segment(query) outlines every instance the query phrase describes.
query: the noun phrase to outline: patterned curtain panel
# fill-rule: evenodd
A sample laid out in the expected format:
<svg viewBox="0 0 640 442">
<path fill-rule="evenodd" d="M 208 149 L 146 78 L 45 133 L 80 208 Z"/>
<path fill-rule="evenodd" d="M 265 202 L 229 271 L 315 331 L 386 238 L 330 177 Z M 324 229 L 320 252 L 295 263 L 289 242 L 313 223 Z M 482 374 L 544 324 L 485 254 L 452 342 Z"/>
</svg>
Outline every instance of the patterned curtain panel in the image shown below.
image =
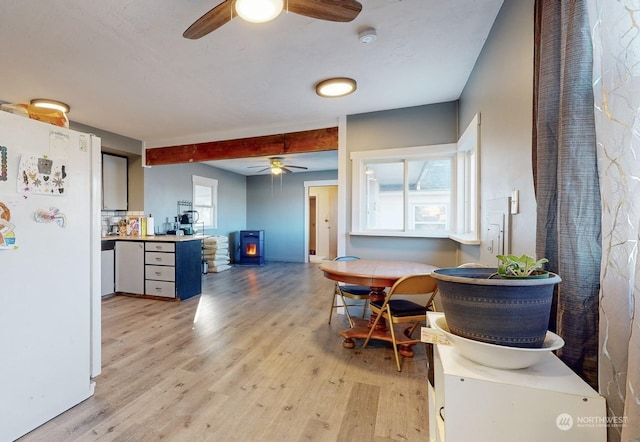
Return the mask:
<svg viewBox="0 0 640 442">
<path fill-rule="evenodd" d="M 598 177 L 592 85 L 592 47 L 586 2 L 582 0 L 561 1 L 555 0 L 537 0 L 536 5 L 536 33 L 535 96 L 534 147 L 537 214 L 536 250 L 538 258 L 545 257 L 549 259 L 549 270 L 558 273 L 563 280 L 557 289 L 556 331 L 566 342 L 557 356 L 596 389 L 598 384 L 598 297 L 600 285 L 601 237 L 601 202 Z"/>
<path fill-rule="evenodd" d="M 603 251 L 600 302 L 600 356 L 599 365 L 600 393 L 606 397 L 609 415 L 608 441 L 640 441 L 640 266 L 638 252 L 640 237 L 640 36 L 638 26 L 640 22 L 640 0 L 589 0 L 589 14 L 593 29 L 594 63 L 594 88 L 596 127 L 603 213 L 602 221 Z"/>
</svg>

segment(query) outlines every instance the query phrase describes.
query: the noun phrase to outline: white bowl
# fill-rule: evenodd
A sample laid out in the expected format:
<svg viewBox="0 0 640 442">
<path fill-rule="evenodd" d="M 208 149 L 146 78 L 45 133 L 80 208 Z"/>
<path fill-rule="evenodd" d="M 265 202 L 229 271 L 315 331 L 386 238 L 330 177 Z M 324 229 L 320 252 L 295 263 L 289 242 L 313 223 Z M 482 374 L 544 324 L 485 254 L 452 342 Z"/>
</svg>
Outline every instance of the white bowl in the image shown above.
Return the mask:
<svg viewBox="0 0 640 442">
<path fill-rule="evenodd" d="M 521 369 L 529 367 L 536 364 L 549 352 L 561 348 L 564 344 L 564 340 L 557 335 L 548 330 L 542 347 L 538 348 L 525 348 L 511 347 L 487 343 L 470 339 L 451 333 L 446 322 L 446 318 L 443 316 L 436 319 L 433 323 L 436 329 L 443 333 L 456 351 L 463 356 L 479 364 L 500 369 Z"/>
</svg>

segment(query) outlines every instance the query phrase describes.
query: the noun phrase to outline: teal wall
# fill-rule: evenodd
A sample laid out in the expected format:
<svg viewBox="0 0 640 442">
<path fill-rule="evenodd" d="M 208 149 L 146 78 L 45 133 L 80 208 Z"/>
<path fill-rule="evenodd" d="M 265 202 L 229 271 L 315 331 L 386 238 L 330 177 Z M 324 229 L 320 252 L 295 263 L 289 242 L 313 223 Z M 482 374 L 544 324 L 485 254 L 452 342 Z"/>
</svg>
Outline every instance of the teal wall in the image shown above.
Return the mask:
<svg viewBox="0 0 640 442">
<path fill-rule="evenodd" d="M 145 212 L 153 214 L 156 226 L 162 228 L 167 218 L 172 222 L 177 213 L 177 200 L 192 200 L 192 174 L 218 180 L 218 229 L 209 230 L 205 233 L 219 235 L 228 235 L 232 232 L 245 229 L 246 223 L 247 189 L 245 176 L 223 170 L 203 164 L 175 164 L 177 165 L 157 166 L 145 169 Z"/>
</svg>

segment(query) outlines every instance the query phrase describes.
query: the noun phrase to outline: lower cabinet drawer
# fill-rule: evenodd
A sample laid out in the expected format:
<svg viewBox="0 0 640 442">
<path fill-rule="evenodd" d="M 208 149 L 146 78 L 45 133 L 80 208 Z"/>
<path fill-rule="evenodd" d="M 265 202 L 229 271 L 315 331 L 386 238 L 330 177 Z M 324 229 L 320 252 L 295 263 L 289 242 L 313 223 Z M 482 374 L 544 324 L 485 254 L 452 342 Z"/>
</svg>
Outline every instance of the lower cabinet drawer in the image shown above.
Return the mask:
<svg viewBox="0 0 640 442">
<path fill-rule="evenodd" d="M 148 264 L 164 265 L 175 266 L 175 253 L 151 252 L 145 252 L 145 263 Z"/>
<path fill-rule="evenodd" d="M 146 280 L 145 283 L 145 294 L 164 297 L 175 298 L 176 294 L 175 289 L 175 283 L 173 282 L 164 281 Z"/>
<path fill-rule="evenodd" d="M 175 281 L 175 267 L 169 266 L 165 266 L 145 265 L 145 271 L 146 279 L 149 280 Z"/>
</svg>

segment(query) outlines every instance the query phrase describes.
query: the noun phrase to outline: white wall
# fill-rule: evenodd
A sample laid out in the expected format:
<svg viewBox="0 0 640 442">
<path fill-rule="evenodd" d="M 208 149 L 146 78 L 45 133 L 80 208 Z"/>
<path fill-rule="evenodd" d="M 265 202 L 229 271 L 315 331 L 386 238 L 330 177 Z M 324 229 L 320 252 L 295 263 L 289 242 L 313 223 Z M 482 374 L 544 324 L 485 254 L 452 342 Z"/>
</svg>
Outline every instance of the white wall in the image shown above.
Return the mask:
<svg viewBox="0 0 640 442">
<path fill-rule="evenodd" d="M 520 213 L 512 216 L 511 252 L 519 255 L 525 253 L 535 256 L 536 205 L 533 187 L 532 154 L 533 48 L 534 0 L 517 0 L 504 3 L 459 101 L 460 129 L 464 129 L 476 113 L 481 113 L 481 174 L 482 232 L 486 232 L 486 201 L 497 198 L 509 197 L 512 190 L 520 190 Z M 460 246 L 459 262 L 481 262 L 492 265 L 496 261 L 487 253 L 487 245 L 485 237 L 482 246 Z"/>
</svg>

